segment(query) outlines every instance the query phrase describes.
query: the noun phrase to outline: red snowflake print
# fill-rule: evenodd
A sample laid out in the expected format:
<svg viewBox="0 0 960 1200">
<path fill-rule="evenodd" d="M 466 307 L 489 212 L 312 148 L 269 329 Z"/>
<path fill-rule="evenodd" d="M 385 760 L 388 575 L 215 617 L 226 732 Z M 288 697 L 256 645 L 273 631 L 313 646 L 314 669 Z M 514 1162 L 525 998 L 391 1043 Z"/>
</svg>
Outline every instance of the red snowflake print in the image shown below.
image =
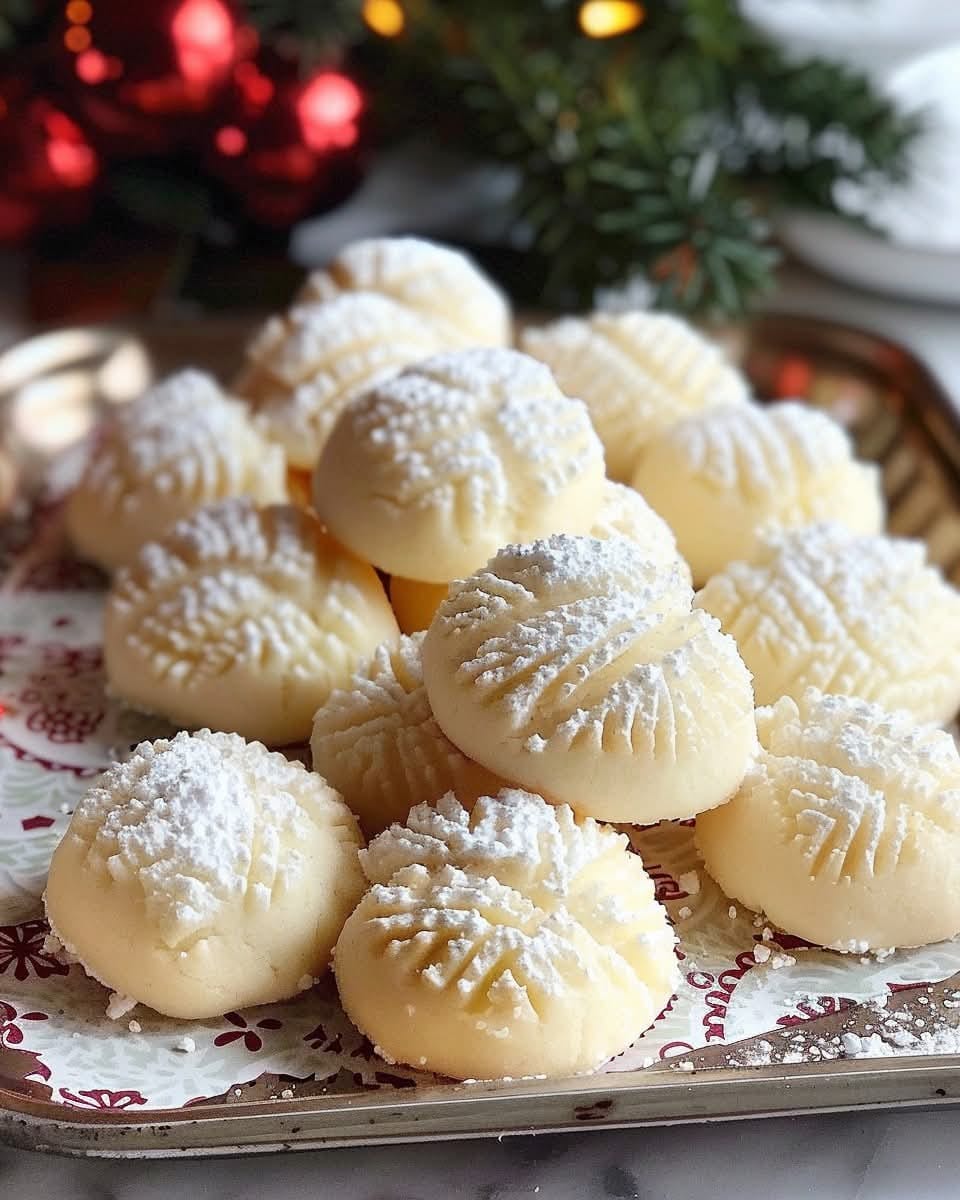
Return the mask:
<svg viewBox="0 0 960 1200">
<path fill-rule="evenodd" d="M 662 865 L 658 863 L 644 864 L 648 874 L 654 882 L 656 890 L 655 897 L 660 903 L 688 898 L 688 894 Z"/>
<path fill-rule="evenodd" d="M 18 699 L 30 708 L 25 725 L 33 732 L 40 733 L 56 744 L 79 744 L 90 736 L 104 717 L 104 696 L 102 670 L 102 654 L 99 647 L 70 647 L 55 644 L 43 646 L 43 665 L 28 676 L 27 684 Z"/>
<path fill-rule="evenodd" d="M 48 828 L 55 824 L 55 819 L 47 816 L 38 815 L 28 818 L 22 819 L 21 822 L 22 829 L 27 832 L 37 829 L 43 829 Z"/>
<path fill-rule="evenodd" d="M 72 1107 L 96 1109 L 122 1110 L 135 1105 L 145 1105 L 147 1100 L 139 1091 L 131 1089 L 112 1091 L 105 1089 L 94 1089 L 75 1091 L 61 1087 L 59 1094 L 64 1103 Z"/>
<path fill-rule="evenodd" d="M 223 1017 L 237 1028 L 220 1033 L 214 1040 L 214 1045 L 220 1047 L 228 1045 L 242 1038 L 245 1047 L 250 1053 L 261 1051 L 264 1042 L 255 1029 L 272 1031 L 282 1028 L 282 1022 L 272 1018 L 267 1018 L 257 1022 L 255 1026 L 251 1027 L 243 1016 L 235 1012 L 227 1012 Z"/>
<path fill-rule="evenodd" d="M 343 1049 L 341 1035 L 337 1033 L 330 1037 L 321 1023 L 305 1036 L 303 1040 L 313 1049 L 333 1053 L 341 1053 Z"/>
<path fill-rule="evenodd" d="M 25 980 L 32 974 L 41 979 L 56 975 L 68 975 L 68 967 L 55 959 L 44 951 L 43 946 L 49 929 L 45 921 L 36 919 L 16 925 L 0 926 L 0 976 L 12 968 L 14 978 L 20 981 Z"/>
<path fill-rule="evenodd" d="M 19 1046 L 23 1041 L 24 1035 L 16 1021 L 45 1021 L 49 1019 L 47 1014 L 35 1011 L 19 1014 L 13 1006 L 0 1000 L 0 1046 L 11 1048 Z"/>
</svg>

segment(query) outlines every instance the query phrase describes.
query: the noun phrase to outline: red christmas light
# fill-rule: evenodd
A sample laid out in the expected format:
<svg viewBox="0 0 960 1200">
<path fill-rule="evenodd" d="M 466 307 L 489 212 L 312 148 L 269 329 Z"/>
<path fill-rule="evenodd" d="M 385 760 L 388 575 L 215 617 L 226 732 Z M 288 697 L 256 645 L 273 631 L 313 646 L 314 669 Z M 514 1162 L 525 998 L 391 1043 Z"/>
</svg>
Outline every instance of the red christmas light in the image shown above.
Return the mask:
<svg viewBox="0 0 960 1200">
<path fill-rule="evenodd" d="M 170 28 L 179 70 L 186 82 L 206 89 L 224 76 L 236 54 L 235 26 L 231 13 L 221 0 L 184 0 L 173 16 Z"/>
</svg>

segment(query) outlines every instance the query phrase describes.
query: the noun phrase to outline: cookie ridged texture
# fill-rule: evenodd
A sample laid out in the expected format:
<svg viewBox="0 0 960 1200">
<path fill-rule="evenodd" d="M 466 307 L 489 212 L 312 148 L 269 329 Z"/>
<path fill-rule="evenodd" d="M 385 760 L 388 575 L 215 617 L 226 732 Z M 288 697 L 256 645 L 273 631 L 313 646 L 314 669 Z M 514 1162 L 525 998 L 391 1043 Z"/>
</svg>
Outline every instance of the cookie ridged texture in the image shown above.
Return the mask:
<svg viewBox="0 0 960 1200">
<path fill-rule="evenodd" d="M 139 745 L 128 760 L 112 765 L 81 798 L 52 863 L 45 899 L 52 928 L 93 976 L 120 993 L 174 1016 L 213 1016 L 242 1006 L 282 999 L 302 989 L 304 978 L 323 973 L 342 924 L 364 889 L 357 853 L 362 843 L 354 817 L 334 789 L 302 766 L 234 734 L 202 732 Z"/>
<path fill-rule="evenodd" d="M 208 507 L 173 528 L 162 541 L 146 546 L 134 564 L 116 577 L 106 605 L 105 667 L 111 690 L 126 701 L 186 726 L 208 725 L 279 745 L 308 738 L 314 711 L 382 641 L 397 641 L 399 631 L 376 573 L 333 542 L 310 514 L 288 505 L 260 509 L 244 500 Z"/>
<path fill-rule="evenodd" d="M 348 405 L 339 418 L 314 474 L 314 504 L 321 519 L 346 546 L 383 570 L 409 578 L 440 583 L 468 573 L 505 543 L 533 538 L 559 529 L 586 532 L 599 509 L 604 481 L 602 449 L 583 405 L 562 395 L 545 367 L 512 350 L 480 349 L 441 355 L 412 367 Z"/>
<path fill-rule="evenodd" d="M 630 1045 L 664 1008 L 678 979 L 672 930 L 639 858 L 628 852 L 626 837 L 591 821 L 577 824 L 568 808 L 554 808 L 530 793 L 505 788 L 495 797 L 481 797 L 469 815 L 453 795 L 412 810 L 407 827 L 395 826 L 374 841 L 362 861 L 373 887 L 346 923 L 334 956 L 338 983 L 347 1015 L 390 1057 L 459 1078 L 487 1078 L 567 1075 L 592 1069 Z"/>
<path fill-rule="evenodd" d="M 483 570 L 453 585 L 428 631 L 423 648 L 424 676 L 434 713 L 445 732 L 467 755 L 503 776 L 587 815 L 607 820 L 646 822 L 669 817 L 687 817 L 726 800 L 738 786 L 755 743 L 751 680 L 732 639 L 721 633 L 718 622 L 691 607 L 693 595 L 681 568 L 654 564 L 630 541 L 556 535 L 544 541 L 503 549 Z"/>
<path fill-rule="evenodd" d="M 508 345 L 511 339 L 510 309 L 502 294 L 465 254 L 446 246 L 416 237 L 362 239 L 347 246 L 325 271 L 312 272 L 300 293 L 301 301 L 327 301 L 345 292 L 358 291 L 382 293 L 423 317 L 441 334 L 445 346 L 452 348 Z"/>
<path fill-rule="evenodd" d="M 730 896 L 762 911 L 784 930 L 835 949 L 855 952 L 923 944 L 955 936 L 960 930 L 960 761 L 954 739 L 944 731 L 917 725 L 909 712 L 893 712 L 852 697 L 824 695 L 812 688 L 796 701 L 788 697 L 757 711 L 761 753 L 732 802 L 697 821 L 697 840 L 708 870 Z"/>
<path fill-rule="evenodd" d="M 890 709 L 906 709 L 919 721 L 947 722 L 960 706 L 960 594 L 944 580 L 939 570 L 926 562 L 925 547 L 919 542 L 882 536 L 855 536 L 837 524 L 823 523 L 769 537 L 752 563 L 733 562 L 698 592 L 697 605 L 715 616 L 735 639 L 752 674 L 758 704 L 770 704 L 785 695 L 798 700 L 810 685 L 824 692 L 855 695 Z"/>
<path fill-rule="evenodd" d="M 255 406 L 261 423 L 273 439 L 282 444 L 292 467 L 312 469 L 341 410 L 351 399 L 410 364 L 442 350 L 446 342 L 418 314 L 383 296 L 364 291 L 334 297 L 329 303 L 299 304 L 284 315 L 269 318 L 247 347 L 247 365 L 236 382 L 235 389 Z"/>
<path fill-rule="evenodd" d="M 190 368 L 170 376 L 135 401 L 117 410 L 104 430 L 82 479 L 67 503 L 66 520 L 71 539 L 82 554 L 110 570 L 131 560 L 143 545 L 203 505 L 233 496 L 248 495 L 262 504 L 286 500 L 286 469 L 282 449 L 266 440 L 252 422 L 245 405 L 226 395 L 210 375 Z"/>
<path fill-rule="evenodd" d="M 884 510 L 878 467 L 854 461 L 850 439 L 842 427 L 826 414 L 796 402 L 782 402 L 764 409 L 750 404 L 709 410 L 676 424 L 651 441 L 640 454 L 633 484 L 672 527 L 684 556 L 690 563 L 696 580 L 703 582 L 732 561 L 753 557 L 764 533 L 827 519 L 839 521 L 856 533 L 875 534 L 883 530 Z"/>
<path fill-rule="evenodd" d="M 397 645 L 382 644 L 341 689 L 336 690 L 315 714 L 311 743 L 314 769 L 336 787 L 359 818 L 368 837 L 397 821 L 403 822 L 414 805 L 434 802 L 451 790 L 465 803 L 500 786 L 501 780 L 467 758 L 442 733 L 434 718 L 423 682 L 420 652 L 423 634 L 413 637 L 402 637 Z"/>
<path fill-rule="evenodd" d="M 689 568 L 679 554 L 674 536 L 668 525 L 635 490 L 607 479 L 602 487 L 600 508 L 589 531 L 590 536 L 601 539 L 624 537 L 634 542 L 651 562 L 679 568 L 686 582 L 690 582 Z M 390 598 L 401 629 L 405 633 L 412 634 L 426 629 L 447 593 L 448 584 L 434 584 L 393 576 L 390 581 Z"/>
<path fill-rule="evenodd" d="M 521 348 L 550 367 L 564 393 L 584 399 L 604 447 L 609 475 L 616 480 L 630 481 L 641 448 L 656 434 L 691 413 L 708 407 L 743 403 L 750 397 L 744 380 L 719 349 L 682 320 L 670 315 L 637 311 L 619 314 L 598 312 L 587 318 L 568 316 L 546 326 L 526 329 L 520 337 Z"/>
</svg>

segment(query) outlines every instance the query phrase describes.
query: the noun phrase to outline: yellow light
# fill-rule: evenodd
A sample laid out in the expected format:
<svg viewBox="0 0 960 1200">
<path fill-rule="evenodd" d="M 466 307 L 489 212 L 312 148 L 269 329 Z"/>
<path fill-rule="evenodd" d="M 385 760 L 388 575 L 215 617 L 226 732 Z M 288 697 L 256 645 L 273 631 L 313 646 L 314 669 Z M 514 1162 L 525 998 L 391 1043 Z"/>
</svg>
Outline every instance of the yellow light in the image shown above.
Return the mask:
<svg viewBox="0 0 960 1200">
<path fill-rule="evenodd" d="M 68 20 L 75 24 L 88 24 L 92 18 L 93 12 L 92 6 L 88 0 L 70 0 L 66 7 L 66 15 Z"/>
<path fill-rule="evenodd" d="M 642 5 L 631 0 L 589 0 L 580 7 L 579 20 L 581 28 L 586 35 L 593 38 L 606 38 L 620 35 L 636 28 L 642 23 L 645 17 L 645 11 Z"/>
<path fill-rule="evenodd" d="M 402 7 L 398 0 L 364 0 L 362 12 L 363 19 L 372 31 L 384 37 L 396 37 L 403 31 L 405 24 L 405 15 Z"/>
</svg>

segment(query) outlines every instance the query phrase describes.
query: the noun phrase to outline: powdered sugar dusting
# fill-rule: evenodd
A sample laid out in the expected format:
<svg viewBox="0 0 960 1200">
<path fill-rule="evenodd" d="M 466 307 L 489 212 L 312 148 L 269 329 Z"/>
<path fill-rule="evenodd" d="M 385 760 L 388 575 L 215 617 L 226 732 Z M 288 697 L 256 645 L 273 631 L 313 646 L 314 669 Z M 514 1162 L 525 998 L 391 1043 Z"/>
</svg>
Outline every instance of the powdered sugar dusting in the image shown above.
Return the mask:
<svg viewBox="0 0 960 1200">
<path fill-rule="evenodd" d="M 88 791 L 77 806 L 67 836 L 84 846 L 87 869 L 121 883 L 136 880 L 143 893 L 147 919 L 156 927 L 165 946 L 174 948 L 214 931 L 223 908 L 252 902 L 259 909 L 269 904 L 273 890 L 294 888 L 304 863 L 295 846 L 313 824 L 350 826 L 349 813 L 320 780 L 299 764 L 233 734 L 202 732 L 139 745 L 127 761 L 113 765 Z M 115 1005 L 117 1017 L 129 1010 Z"/>
<path fill-rule="evenodd" d="M 892 709 L 907 708 L 918 719 L 949 719 L 960 702 L 960 594 L 945 583 L 939 571 L 925 562 L 925 548 L 918 542 L 881 536 L 854 536 L 837 524 L 822 523 L 769 536 L 756 561 L 733 563 L 698 592 L 697 605 L 714 614 L 734 638 L 755 676 L 758 703 L 770 703 L 786 693 L 797 699 L 808 685 L 826 692 L 854 694 Z"/>
</svg>

